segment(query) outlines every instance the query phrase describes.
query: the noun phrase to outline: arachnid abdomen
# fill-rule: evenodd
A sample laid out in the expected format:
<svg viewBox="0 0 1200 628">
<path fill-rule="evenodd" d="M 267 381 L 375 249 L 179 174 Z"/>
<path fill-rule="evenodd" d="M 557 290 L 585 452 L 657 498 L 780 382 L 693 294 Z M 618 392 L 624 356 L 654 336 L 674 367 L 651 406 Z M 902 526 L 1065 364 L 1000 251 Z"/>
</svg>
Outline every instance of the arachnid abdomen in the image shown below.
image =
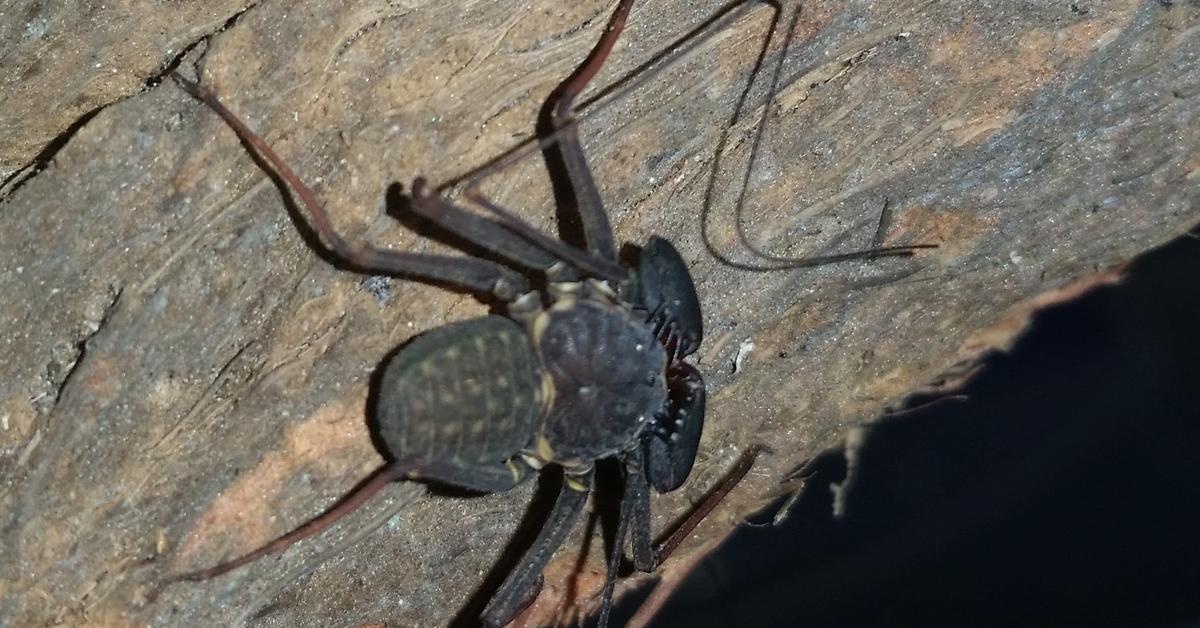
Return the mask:
<svg viewBox="0 0 1200 628">
<path fill-rule="evenodd" d="M 545 440 L 538 449 L 541 456 L 551 452 L 554 461 L 566 463 L 599 459 L 629 449 L 647 421 L 663 409 L 667 396 L 665 379 L 666 353 L 650 329 L 624 308 L 595 301 L 568 299 L 556 304 L 542 315 L 535 327 L 535 344 L 543 365 L 554 383 L 554 400 L 539 432 Z M 550 452 L 541 451 L 548 445 Z"/>
<path fill-rule="evenodd" d="M 527 445 L 542 408 L 542 380 L 537 358 L 523 329 L 512 320 L 495 315 L 439 327 L 414 339 L 389 361 L 382 376 L 377 414 L 379 434 L 395 459 L 411 456 L 469 463 L 502 463 Z"/>
</svg>

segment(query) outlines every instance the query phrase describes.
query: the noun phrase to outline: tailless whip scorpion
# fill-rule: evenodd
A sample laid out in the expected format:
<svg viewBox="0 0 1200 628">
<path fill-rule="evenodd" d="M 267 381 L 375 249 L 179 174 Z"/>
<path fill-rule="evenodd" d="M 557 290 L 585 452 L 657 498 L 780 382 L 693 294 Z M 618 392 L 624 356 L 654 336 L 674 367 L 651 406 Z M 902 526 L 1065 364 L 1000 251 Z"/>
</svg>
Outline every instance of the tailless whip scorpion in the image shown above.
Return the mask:
<svg viewBox="0 0 1200 628">
<path fill-rule="evenodd" d="M 407 252 L 348 242 L 339 234 L 317 197 L 265 141 L 220 102 L 212 90 L 175 74 L 176 82 L 219 115 L 298 196 L 326 250 L 346 270 L 448 284 L 503 304 L 503 312 L 446 325 L 419 335 L 383 364 L 376 408 L 377 428 L 387 462 L 357 489 L 319 517 L 247 555 L 204 570 L 172 577 L 169 582 L 211 579 L 322 531 L 393 481 L 433 482 L 483 492 L 508 491 L 551 464 L 563 469 L 561 490 L 534 542 L 483 609 L 483 622 L 494 627 L 508 623 L 537 592 L 542 570 L 565 539 L 587 503 L 597 460 L 616 458 L 625 478 L 617 528 L 608 559 L 599 623 L 606 624 L 616 576 L 629 536 L 635 568 L 652 572 L 749 469 L 757 448 L 750 448 L 726 481 L 663 544 L 655 546 L 650 523 L 650 488 L 662 493 L 681 487 L 693 466 L 704 423 L 705 383 L 698 369 L 688 360 L 704 339 L 700 302 L 685 262 L 670 241 L 652 236 L 629 265 L 621 265 L 610 223 L 578 136 L 573 102 L 599 71 L 622 31 L 634 0 L 621 0 L 589 58 L 552 94 L 552 130 L 539 144 L 556 144 L 580 217 L 585 247 L 579 248 L 547 235 L 468 185 L 465 196 L 489 214 L 485 218 L 437 194 L 420 176 L 411 183 L 411 208 L 416 214 L 506 261 Z M 839 260 L 882 255 L 908 256 L 915 247 L 891 247 L 836 256 Z M 541 273 L 545 288 L 536 290 L 527 273 Z"/>
</svg>

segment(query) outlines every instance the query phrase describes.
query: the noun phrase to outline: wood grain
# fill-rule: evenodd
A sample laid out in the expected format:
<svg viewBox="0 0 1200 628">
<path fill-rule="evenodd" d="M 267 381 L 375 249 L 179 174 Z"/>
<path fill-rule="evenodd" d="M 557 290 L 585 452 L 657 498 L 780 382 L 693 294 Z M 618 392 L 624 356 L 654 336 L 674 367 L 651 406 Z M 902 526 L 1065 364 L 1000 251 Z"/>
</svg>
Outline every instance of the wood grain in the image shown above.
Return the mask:
<svg viewBox="0 0 1200 628">
<path fill-rule="evenodd" d="M 897 1 L 787 3 L 761 73 L 753 70 L 772 12 L 759 7 L 617 104 L 592 111 L 582 123 L 583 138 L 621 241 L 640 242 L 653 233 L 672 239 L 695 270 L 709 334 L 698 361 L 709 382 L 709 419 L 697 468 L 685 488 L 655 500 L 657 530 L 683 515 L 753 442 L 775 449 L 664 570 L 668 578 L 772 495 L 794 468 L 914 390 L 1020 332 L 1009 316 L 1040 295 L 1122 263 L 1200 222 L 1200 7 L 1195 2 L 995 3 Z M 109 102 L 70 132 L 45 166 L 0 203 L 0 419 L 0 625 L 266 625 L 445 625 L 464 609 L 512 536 L 534 488 L 477 498 L 421 495 L 359 543 L 319 560 L 416 490 L 399 485 L 331 533 L 217 580 L 157 589 L 159 579 L 242 552 L 316 514 L 380 462 L 363 423 L 370 372 L 390 349 L 422 330 L 478 314 L 485 308 L 467 296 L 398 280 L 380 282 L 336 271 L 301 239 L 276 189 L 217 118 L 168 81 L 116 97 L 94 85 L 82 89 L 89 102 Z M 239 5 L 205 18 L 144 6 L 129 28 L 152 29 L 165 18 L 188 33 L 212 33 L 184 58 L 315 187 L 344 233 L 407 250 L 445 249 L 398 226 L 384 213 L 387 185 L 423 174 L 438 182 L 461 175 L 529 135 L 542 100 L 591 48 L 611 9 L 609 2 L 387 2 L 258 2 L 222 30 Z M 638 6 L 600 84 L 629 72 L 722 5 L 671 0 Z M 761 263 L 736 236 L 775 256 L 816 255 L 870 246 L 886 205 L 885 244 L 932 242 L 942 247 L 913 258 L 761 273 L 738 267 Z M 552 230 L 552 194 L 541 165 L 533 160 L 487 181 L 488 194 Z M 138 57 L 127 66 L 137 80 L 150 79 L 173 44 L 132 35 L 89 44 L 110 58 Z M 38 132 L 48 101 L 10 123 L 42 143 L 71 126 L 71 115 Z M 546 586 L 585 600 L 597 582 L 599 542 L 576 587 Z M 767 123 L 743 201 L 738 201 L 757 127 Z M 583 544 L 581 530 L 550 569 L 574 563 Z M 43 94 L 59 76 L 46 74 L 28 88 Z M 767 100 L 775 62 L 781 62 L 779 90 Z M 739 119 L 732 119 L 749 80 L 754 80 Z M 30 150 L 4 154 L 24 164 Z M 95 36 L 80 23 L 72 36 Z"/>
</svg>

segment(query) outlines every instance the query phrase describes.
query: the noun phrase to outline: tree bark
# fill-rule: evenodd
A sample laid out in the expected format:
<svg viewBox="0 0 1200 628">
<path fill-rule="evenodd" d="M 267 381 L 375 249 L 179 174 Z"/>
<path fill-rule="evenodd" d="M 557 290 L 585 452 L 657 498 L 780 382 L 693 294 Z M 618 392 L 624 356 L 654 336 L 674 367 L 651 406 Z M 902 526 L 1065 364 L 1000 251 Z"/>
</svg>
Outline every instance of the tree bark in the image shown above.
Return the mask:
<svg viewBox="0 0 1200 628">
<path fill-rule="evenodd" d="M 397 484 L 332 532 L 212 581 L 159 586 L 168 575 L 213 564 L 259 545 L 318 513 L 382 462 L 364 422 L 371 371 L 392 349 L 417 333 L 486 311 L 469 296 L 398 279 L 366 278 L 332 268 L 306 243 L 273 183 L 217 117 L 160 75 L 177 57 L 267 139 L 317 191 L 343 233 L 403 250 L 452 251 L 403 228 L 385 213 L 388 184 L 418 175 L 452 181 L 529 136 L 545 96 L 585 57 L 607 21 L 611 3 L 524 0 L 500 4 L 356 2 L 213 4 L 203 17 L 148 3 L 125 2 L 121 37 L 97 37 L 84 16 L 46 18 L 104 59 L 122 60 L 120 84 L 100 80 L 109 69 L 57 62 L 29 75 L 20 45 L 3 60 L 5 76 L 27 73 L 4 97 L 20 140 L 2 146 L 2 162 L 23 173 L 0 191 L 0 317 L 5 359 L 0 377 L 0 625 L 400 625 L 441 625 L 467 618 L 519 523 L 536 487 L 480 497 L 429 494 L 417 485 Z M 683 489 L 654 499 L 656 531 L 685 515 L 753 443 L 773 448 L 659 575 L 672 578 L 746 515 L 787 489 L 789 474 L 848 431 L 1018 335 L 1031 307 L 1099 277 L 1200 221 L 1200 5 L 1193 1 L 1020 4 L 897 1 L 787 4 L 768 43 L 773 12 L 760 5 L 614 103 L 586 108 L 580 130 L 620 241 L 639 243 L 654 233 L 672 240 L 692 267 L 704 308 L 707 336 L 697 361 L 709 385 L 708 419 L 696 469 Z M 639 5 L 597 85 L 632 71 L 724 5 L 669 0 Z M 528 624 L 568 615 L 559 602 L 586 604 L 602 579 L 601 542 L 578 568 L 582 529 L 561 549 Z M 532 158 L 485 181 L 488 195 L 554 233 L 554 198 L 542 165 Z M 777 257 L 820 255 L 884 245 L 938 243 L 915 257 L 777 270 L 746 243 Z M 554 574 L 570 574 L 577 586 L 560 586 Z M 98 104 L 64 109 L 70 98 Z"/>
</svg>

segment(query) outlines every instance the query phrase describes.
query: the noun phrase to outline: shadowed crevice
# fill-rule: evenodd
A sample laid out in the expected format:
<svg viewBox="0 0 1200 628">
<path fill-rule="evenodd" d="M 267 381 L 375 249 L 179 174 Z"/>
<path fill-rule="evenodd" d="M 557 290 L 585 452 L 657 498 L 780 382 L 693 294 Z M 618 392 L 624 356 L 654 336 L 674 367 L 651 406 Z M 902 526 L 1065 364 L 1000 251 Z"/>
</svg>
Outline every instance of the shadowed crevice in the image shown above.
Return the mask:
<svg viewBox="0 0 1200 628">
<path fill-rule="evenodd" d="M 51 140 L 26 164 L 16 169 L 0 182 L 0 204 L 4 203 L 20 189 L 48 167 L 59 153 L 83 128 L 105 109 L 158 86 L 166 76 L 175 71 L 187 56 L 215 35 L 223 32 L 234 26 L 240 19 L 259 3 L 253 2 L 234 14 L 223 22 L 220 27 L 204 34 L 185 45 L 179 52 L 160 65 L 159 70 L 145 79 L 138 90 L 87 111 Z"/>
</svg>

